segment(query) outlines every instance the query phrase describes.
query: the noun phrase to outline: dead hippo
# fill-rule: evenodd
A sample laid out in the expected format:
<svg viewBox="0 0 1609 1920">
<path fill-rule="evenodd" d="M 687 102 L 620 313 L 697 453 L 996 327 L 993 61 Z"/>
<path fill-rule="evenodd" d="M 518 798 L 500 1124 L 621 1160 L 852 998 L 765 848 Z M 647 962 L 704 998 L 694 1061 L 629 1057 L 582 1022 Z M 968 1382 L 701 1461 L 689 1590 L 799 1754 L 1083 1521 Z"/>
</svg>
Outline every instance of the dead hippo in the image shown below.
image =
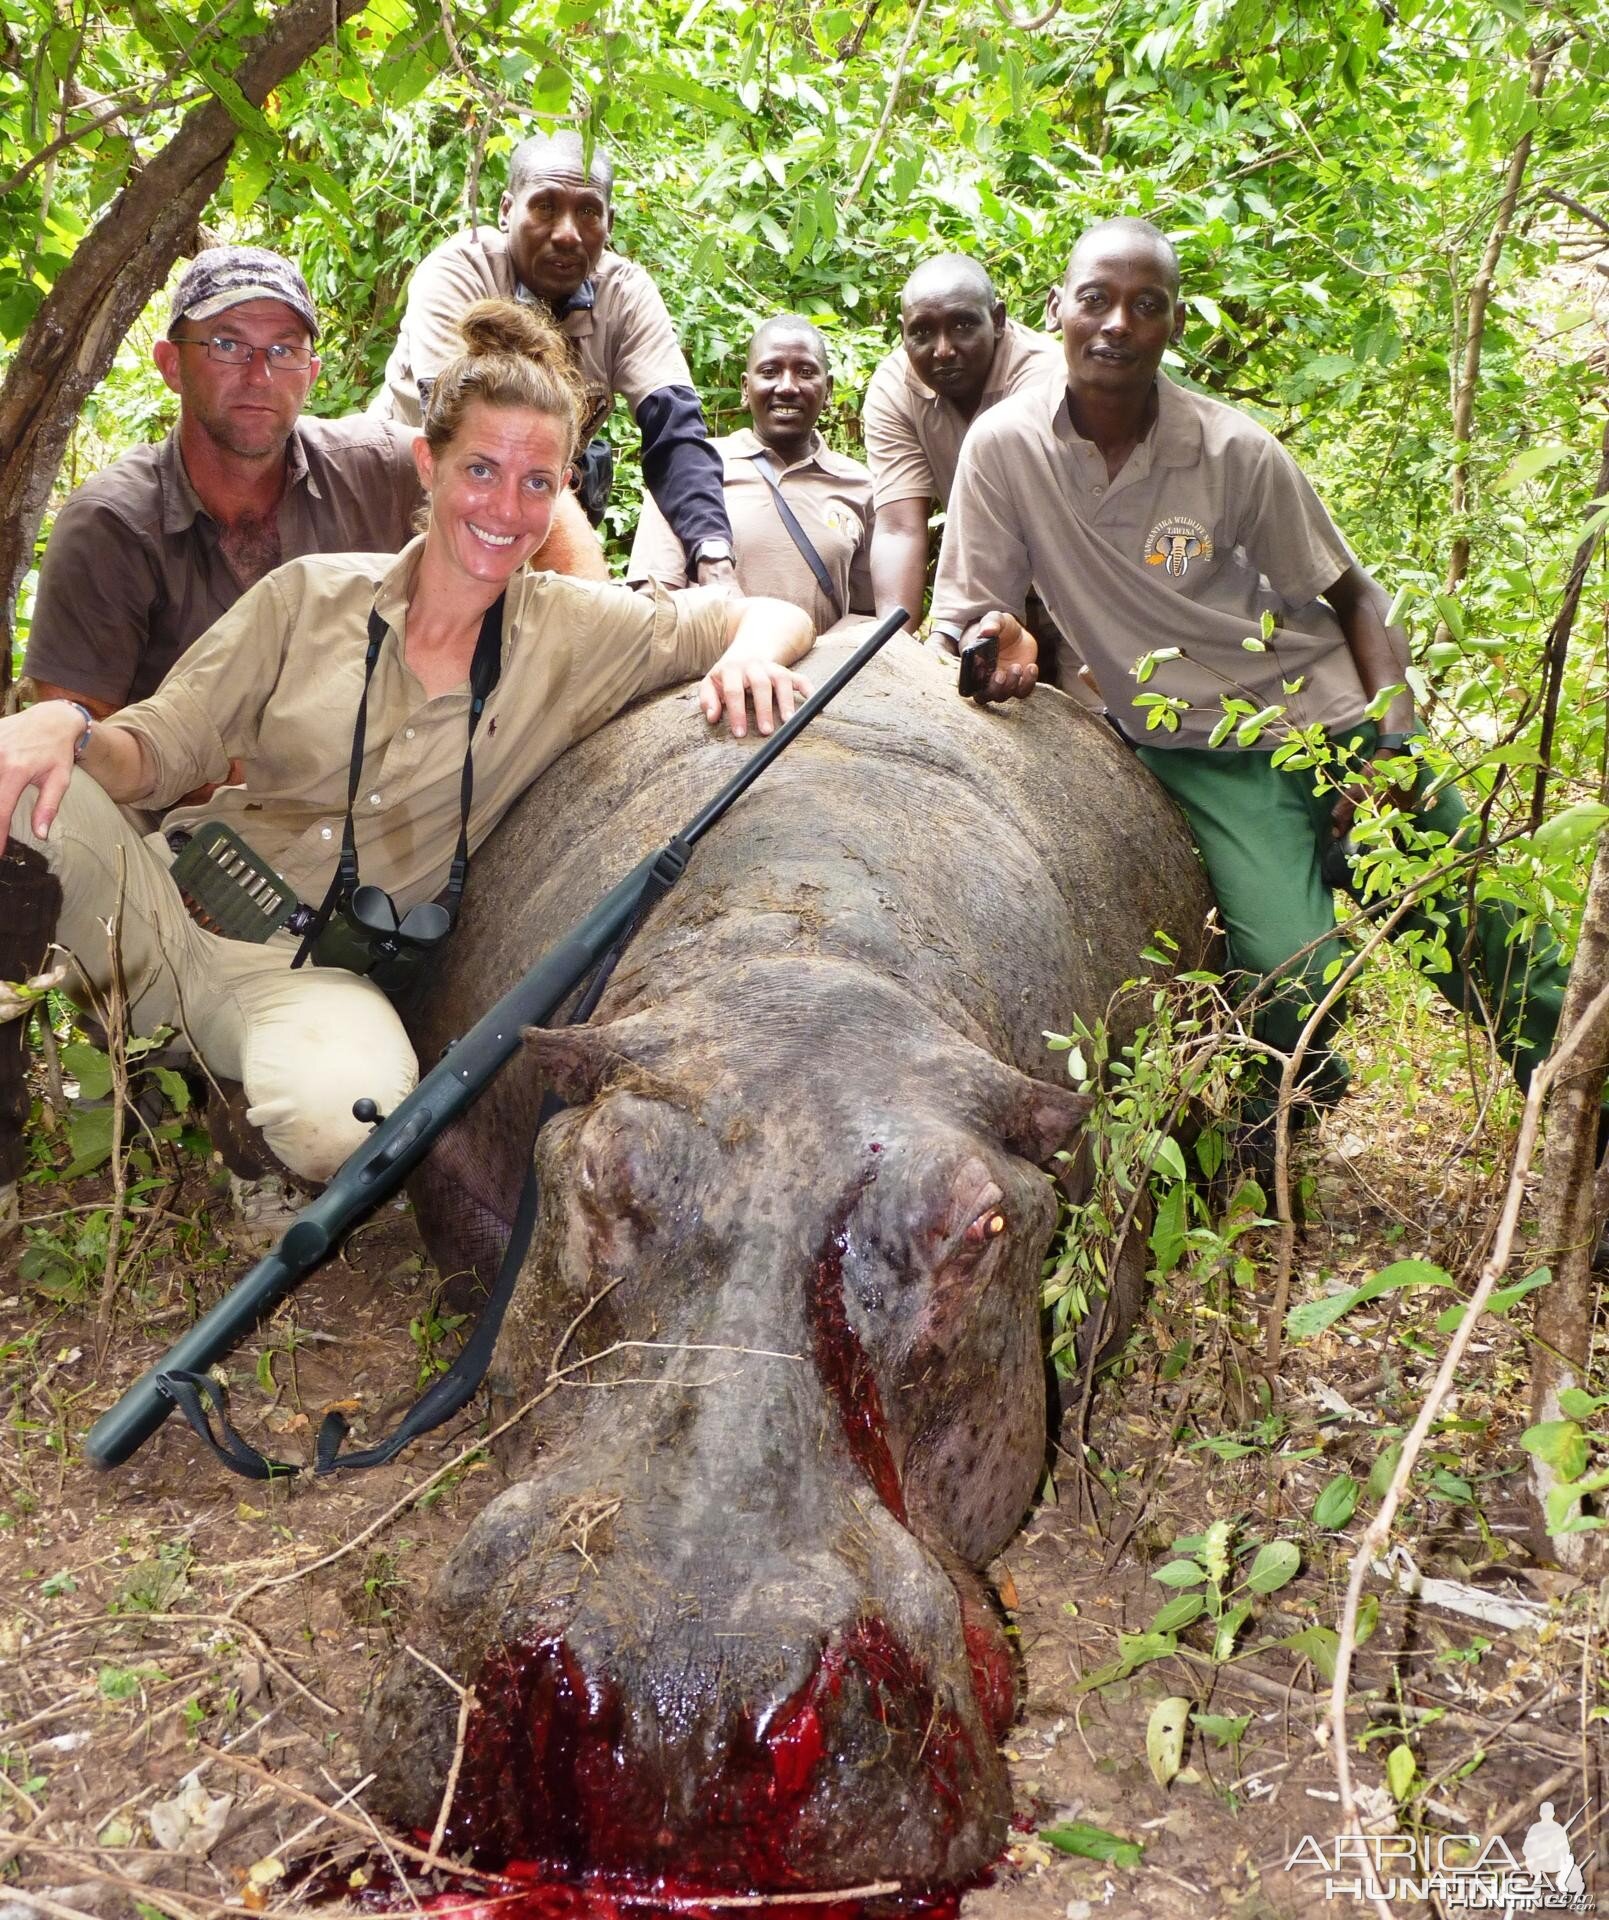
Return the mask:
<svg viewBox="0 0 1609 1920">
<path fill-rule="evenodd" d="M 415 1182 L 420 1221 L 442 1271 L 492 1262 L 506 1236 L 543 1077 L 570 1105 L 541 1135 L 542 1212 L 496 1361 L 502 1391 L 528 1394 L 552 1364 L 599 1354 L 545 1405 L 525 1478 L 485 1508 L 445 1568 L 410 1639 L 476 1693 L 447 1839 L 488 1865 L 537 1860 L 553 1870 L 751 1890 L 955 1885 L 997 1857 L 1006 1839 L 1010 1791 L 997 1743 L 1014 1712 L 1014 1662 L 977 1573 L 1017 1527 L 1042 1473 L 1047 1425 L 1038 1289 L 1058 1199 L 1042 1168 L 1073 1136 L 1083 1113 L 1042 1033 L 1100 1013 L 1156 928 L 1199 954 L 1207 897 L 1182 823 L 1125 747 L 1058 693 L 986 713 L 956 698 L 953 668 L 903 640 L 891 646 L 735 808 L 629 948 L 590 1027 L 540 1034 Z M 705 733 L 686 689 L 642 707 L 568 754 L 537 783 L 481 855 L 419 1050 L 426 1060 L 627 869 L 714 793 L 751 747 Z M 384 1804 L 407 1824 L 432 1826 L 453 1752 L 458 1699 L 417 1659 L 392 1667 L 367 1729 Z M 807 663 L 819 684 L 844 648 Z"/>
</svg>

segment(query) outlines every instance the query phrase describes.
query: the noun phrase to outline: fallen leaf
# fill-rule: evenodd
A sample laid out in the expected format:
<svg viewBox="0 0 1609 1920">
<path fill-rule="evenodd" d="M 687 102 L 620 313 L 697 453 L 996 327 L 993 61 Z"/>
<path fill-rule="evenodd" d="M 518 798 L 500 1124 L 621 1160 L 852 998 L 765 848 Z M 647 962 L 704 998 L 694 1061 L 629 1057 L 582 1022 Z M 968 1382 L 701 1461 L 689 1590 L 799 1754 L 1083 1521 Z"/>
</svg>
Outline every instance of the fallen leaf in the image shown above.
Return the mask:
<svg viewBox="0 0 1609 1920">
<path fill-rule="evenodd" d="M 185 1777 L 178 1793 L 169 1800 L 154 1803 L 147 1811 L 147 1820 L 156 1843 L 167 1851 L 204 1858 L 218 1842 L 236 1798 L 229 1794 L 210 1794 L 200 1783 L 196 1773 Z"/>
<path fill-rule="evenodd" d="M 1020 1603 L 1018 1593 L 1011 1573 L 1008 1567 L 1003 1566 L 997 1588 L 999 1599 L 1004 1609 L 1009 1612 L 1017 1611 Z"/>
</svg>

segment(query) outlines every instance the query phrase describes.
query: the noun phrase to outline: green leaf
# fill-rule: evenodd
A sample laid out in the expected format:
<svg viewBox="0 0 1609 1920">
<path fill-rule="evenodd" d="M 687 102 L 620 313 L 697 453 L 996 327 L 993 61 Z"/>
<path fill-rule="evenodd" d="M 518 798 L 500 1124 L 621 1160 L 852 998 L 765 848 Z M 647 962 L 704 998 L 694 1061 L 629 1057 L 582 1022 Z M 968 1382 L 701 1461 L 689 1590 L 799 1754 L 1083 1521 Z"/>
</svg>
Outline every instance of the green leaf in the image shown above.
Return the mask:
<svg viewBox="0 0 1609 1920">
<path fill-rule="evenodd" d="M 1344 1528 L 1351 1519 L 1359 1498 L 1359 1484 L 1351 1474 L 1343 1473 L 1331 1479 L 1321 1492 L 1314 1506 L 1312 1516 L 1315 1525 L 1326 1531 L 1337 1531 Z"/>
<path fill-rule="evenodd" d="M 1420 1260 L 1405 1260 L 1390 1264 L 1359 1286 L 1298 1304 L 1287 1313 L 1286 1336 L 1295 1340 L 1312 1338 L 1359 1305 L 1372 1301 L 1397 1288 L 1451 1284 L 1450 1277 L 1441 1267 Z"/>
<path fill-rule="evenodd" d="M 1405 1744 L 1400 1743 L 1391 1749 L 1386 1762 L 1387 1782 L 1394 1797 L 1400 1804 L 1409 1798 L 1417 1772 L 1416 1760 L 1412 1750 Z"/>
<path fill-rule="evenodd" d="M 1282 1639 L 1268 1644 L 1291 1650 L 1310 1660 L 1325 1681 L 1334 1681 L 1339 1640 L 1334 1630 L 1318 1625 L 1312 1625 Z"/>
<path fill-rule="evenodd" d="M 1080 1821 L 1074 1821 L 1040 1831 L 1039 1836 L 1045 1843 L 1066 1854 L 1107 1863 L 1130 1870 L 1140 1865 L 1143 1850 L 1140 1844 L 1125 1840 L 1105 1830 Z"/>
<path fill-rule="evenodd" d="M 1567 1417 L 1577 1420 L 1586 1420 L 1601 1409 L 1609 1405 L 1609 1396 L 1596 1396 L 1578 1388 L 1567 1388 L 1558 1395 L 1560 1409 Z"/>
<path fill-rule="evenodd" d="M 1515 490 L 1553 466 L 1572 457 L 1572 450 L 1565 445 L 1550 443 L 1526 449 L 1515 458 L 1493 484 L 1496 491 L 1507 492 Z"/>
<path fill-rule="evenodd" d="M 61 1047 L 61 1063 L 66 1075 L 77 1082 L 80 1098 L 91 1101 L 104 1098 L 110 1091 L 112 1080 L 111 1063 L 106 1053 L 84 1041 L 73 1041 Z"/>
<path fill-rule="evenodd" d="M 1158 1702 L 1149 1716 L 1146 1737 L 1147 1760 L 1153 1777 L 1159 1786 L 1166 1787 L 1180 1770 L 1193 1702 L 1186 1696 L 1170 1696 Z"/>
<path fill-rule="evenodd" d="M 1586 1470 L 1589 1454 L 1585 1432 L 1572 1418 L 1535 1424 L 1522 1434 L 1520 1444 L 1565 1481 L 1577 1481 Z"/>
<path fill-rule="evenodd" d="M 1192 1724 L 1207 1738 L 1222 1746 L 1237 1749 L 1243 1740 L 1253 1718 L 1251 1713 L 1236 1716 L 1194 1712 L 1190 1715 Z"/>
<path fill-rule="evenodd" d="M 137 1697 L 141 1691 L 142 1681 L 137 1672 L 111 1665 L 104 1665 L 98 1670 L 97 1687 L 101 1696 L 110 1701 L 121 1701 Z"/>
<path fill-rule="evenodd" d="M 1253 1607 L 1252 1602 L 1242 1601 L 1228 1608 L 1216 1624 L 1212 1657 L 1215 1662 L 1220 1664 L 1232 1657 L 1237 1637 L 1252 1613 Z"/>
<path fill-rule="evenodd" d="M 1164 1173 L 1175 1181 L 1184 1182 L 1189 1176 L 1183 1153 L 1176 1140 L 1169 1136 L 1162 1136 L 1155 1144 L 1155 1152 L 1153 1164 L 1154 1171 Z"/>
<path fill-rule="evenodd" d="M 1195 1561 L 1187 1559 L 1176 1559 L 1167 1563 L 1150 1577 L 1167 1587 L 1180 1588 L 1202 1584 L 1206 1577 L 1204 1570 Z"/>
<path fill-rule="evenodd" d="M 1206 1609 L 1205 1595 L 1199 1592 L 1180 1593 L 1162 1606 L 1151 1622 L 1150 1632 L 1161 1634 L 1172 1634 L 1193 1623 Z"/>
<path fill-rule="evenodd" d="M 1168 1656 L 1177 1650 L 1177 1637 L 1171 1632 L 1148 1631 L 1139 1633 L 1119 1633 L 1119 1656 L 1116 1661 L 1081 1675 L 1078 1684 L 1079 1692 L 1090 1691 L 1128 1677 L 1140 1667 L 1156 1659 Z"/>
<path fill-rule="evenodd" d="M 1408 608 L 1419 595 L 1419 590 L 1412 585 L 1404 584 L 1397 589 L 1386 615 L 1385 623 L 1389 628 L 1400 624 Z"/>
<path fill-rule="evenodd" d="M 1609 818 L 1609 807 L 1597 801 L 1580 801 L 1544 822 L 1532 837 L 1532 845 L 1556 860 L 1573 854 L 1595 838 Z"/>
<path fill-rule="evenodd" d="M 1501 1317 L 1505 1315 L 1525 1296 L 1550 1282 L 1552 1277 L 1550 1268 L 1542 1268 L 1509 1287 L 1495 1290 L 1488 1300 L 1485 1312 Z M 1459 1303 L 1442 1311 L 1435 1321 L 1436 1330 L 1444 1334 L 1455 1332 L 1462 1324 L 1468 1309 L 1466 1303 Z"/>
<path fill-rule="evenodd" d="M 1254 744 L 1268 725 L 1282 716 L 1285 711 L 1283 704 L 1266 706 L 1242 722 L 1236 731 L 1237 743 L 1244 748 L 1250 748 Z"/>
<path fill-rule="evenodd" d="M 1397 1468 L 1403 1449 L 1403 1443 L 1399 1438 L 1385 1448 L 1377 1458 L 1369 1474 L 1367 1489 L 1372 1500 L 1378 1503 L 1384 1499 Z"/>
<path fill-rule="evenodd" d="M 73 1159 L 60 1177 L 65 1181 L 76 1179 L 104 1164 L 111 1156 L 114 1114 L 110 1105 L 70 1113 L 66 1129 Z"/>
<path fill-rule="evenodd" d="M 1465 616 L 1461 605 L 1455 596 L 1435 591 L 1431 597 L 1439 616 L 1455 639 L 1462 641 L 1466 634 Z"/>
<path fill-rule="evenodd" d="M 1269 1594 L 1286 1585 L 1300 1569 L 1301 1557 L 1299 1548 L 1290 1541 L 1265 1542 L 1258 1550 L 1245 1583 L 1254 1593 Z"/>
</svg>

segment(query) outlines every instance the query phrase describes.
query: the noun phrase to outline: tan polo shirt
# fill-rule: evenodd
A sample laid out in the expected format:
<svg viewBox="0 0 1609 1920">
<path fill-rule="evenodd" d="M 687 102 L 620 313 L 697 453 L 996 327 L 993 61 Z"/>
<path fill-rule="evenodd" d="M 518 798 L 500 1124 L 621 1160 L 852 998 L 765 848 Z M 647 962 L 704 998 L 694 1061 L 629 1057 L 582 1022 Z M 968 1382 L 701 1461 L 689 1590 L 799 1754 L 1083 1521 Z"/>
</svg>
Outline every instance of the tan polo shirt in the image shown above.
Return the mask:
<svg viewBox="0 0 1609 1920">
<path fill-rule="evenodd" d="M 733 531 L 736 577 L 743 594 L 779 597 L 805 610 L 819 635 L 846 613 L 869 613 L 875 608 L 869 567 L 873 517 L 871 475 L 864 465 L 827 447 L 818 432 L 807 455 L 783 469 L 770 457 L 788 505 L 820 557 L 839 597 L 835 610 L 781 519 L 772 491 L 752 458 L 764 447 L 750 427 L 712 441 L 723 461 L 725 502 Z M 631 585 L 654 580 L 673 590 L 686 584 L 686 554 L 651 496 L 645 497 L 625 576 Z"/>
<path fill-rule="evenodd" d="M 467 684 L 431 700 L 403 659 L 407 599 L 423 545 L 421 538 L 396 556 L 348 554 L 303 559 L 280 568 L 252 588 L 175 669 L 154 697 L 117 715 L 148 748 L 156 773 L 140 804 L 160 811 L 199 784 L 224 779 L 232 757 L 243 762 L 244 783 L 165 816 L 168 829 L 224 819 L 311 904 L 323 899 L 340 850 L 354 724 L 361 695 L 369 613 L 376 606 L 389 628 L 369 693 L 364 765 L 354 817 L 362 880 L 384 886 L 403 907 L 437 896 L 446 881 L 457 837 L 470 694 Z M 701 676 L 724 650 L 728 603 L 720 589 L 644 593 L 523 568 L 510 583 L 504 611 L 501 671 L 475 734 L 470 846 L 477 846 L 541 769 L 646 691 Z"/>
<path fill-rule="evenodd" d="M 1284 708 L 1287 724 L 1343 727 L 1360 719 L 1367 699 L 1333 609 L 1318 599 L 1355 561 L 1343 538 L 1293 459 L 1268 432 L 1237 410 L 1158 377 L 1158 416 L 1151 432 L 1110 482 L 1102 454 L 1073 428 L 1064 386 L 1018 395 L 977 423 L 962 456 L 946 526 L 933 599 L 933 625 L 955 635 L 991 608 L 1019 612 L 1030 581 L 1088 663 L 1113 716 L 1130 736 L 1158 747 L 1203 747 L 1223 713 L 1223 696 Z M 1146 730 L 1146 712 L 1132 701 L 1154 693 L 1184 700 L 1178 731 Z M 1179 648 L 1140 685 L 1131 672 L 1142 655 Z M 1271 725 L 1255 744 L 1271 751 L 1285 734 Z M 1259 639 L 1265 610 L 1278 623 L 1265 648 Z"/>
<path fill-rule="evenodd" d="M 658 288 L 641 266 L 606 250 L 589 282 L 591 305 L 573 303 L 556 323 L 571 343 L 586 388 L 588 412 L 582 443 L 598 430 L 617 392 L 625 397 L 634 415 L 645 396 L 667 385 L 693 386 L 692 377 Z M 483 225 L 460 233 L 429 254 L 413 273 L 398 339 L 386 367 L 386 385 L 371 404 L 370 413 L 417 426 L 421 418 L 418 381 L 433 381 L 462 348 L 456 325 L 469 306 L 485 298 L 529 298 L 517 287 L 504 233 Z"/>
<path fill-rule="evenodd" d="M 24 669 L 31 676 L 118 705 L 150 695 L 182 653 L 232 607 L 244 591 L 221 551 L 218 524 L 203 507 L 186 474 L 175 431 L 157 445 L 136 447 L 78 486 L 57 515 L 42 563 Z M 422 496 L 411 452 L 412 434 L 362 416 L 334 421 L 302 418 L 287 441 L 287 482 L 277 516 L 282 561 L 313 553 L 348 551 L 396 553 L 410 538 Z"/>
<path fill-rule="evenodd" d="M 948 505 L 962 443 L 976 418 L 1008 396 L 1063 371 L 1064 359 L 1060 342 L 1009 319 L 997 345 L 982 398 L 971 422 L 952 401 L 927 387 L 915 373 L 902 346 L 880 363 L 869 383 L 863 408 L 863 432 L 878 509 L 903 499 L 916 498 Z"/>
</svg>

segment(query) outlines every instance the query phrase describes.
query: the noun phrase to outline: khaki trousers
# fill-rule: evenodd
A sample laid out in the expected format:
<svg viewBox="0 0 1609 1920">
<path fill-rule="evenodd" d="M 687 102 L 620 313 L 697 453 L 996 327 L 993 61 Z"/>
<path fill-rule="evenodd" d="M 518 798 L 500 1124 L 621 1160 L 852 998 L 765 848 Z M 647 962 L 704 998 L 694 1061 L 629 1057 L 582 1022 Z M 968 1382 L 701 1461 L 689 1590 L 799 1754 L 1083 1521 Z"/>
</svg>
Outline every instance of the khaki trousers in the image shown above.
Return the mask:
<svg viewBox="0 0 1609 1920">
<path fill-rule="evenodd" d="M 10 833 L 39 851 L 61 883 L 63 897 L 57 937 L 94 995 L 105 997 L 112 971 L 108 929 L 122 888 L 119 948 L 131 1030 L 141 1035 L 166 1025 L 184 1036 L 215 1076 L 241 1081 L 248 1101 L 247 1116 L 285 1167 L 308 1181 L 323 1182 L 366 1137 L 369 1129 L 351 1116 L 353 1101 L 367 1095 L 386 1113 L 417 1083 L 417 1059 L 386 995 L 361 977 L 339 968 L 289 967 L 298 942 L 284 933 L 261 945 L 221 938 L 202 930 L 190 917 L 169 874 L 170 853 L 160 835 L 141 836 L 92 778 L 75 770 L 56 820 L 42 842 L 29 823 L 37 792 L 28 788 L 14 812 Z"/>
</svg>

